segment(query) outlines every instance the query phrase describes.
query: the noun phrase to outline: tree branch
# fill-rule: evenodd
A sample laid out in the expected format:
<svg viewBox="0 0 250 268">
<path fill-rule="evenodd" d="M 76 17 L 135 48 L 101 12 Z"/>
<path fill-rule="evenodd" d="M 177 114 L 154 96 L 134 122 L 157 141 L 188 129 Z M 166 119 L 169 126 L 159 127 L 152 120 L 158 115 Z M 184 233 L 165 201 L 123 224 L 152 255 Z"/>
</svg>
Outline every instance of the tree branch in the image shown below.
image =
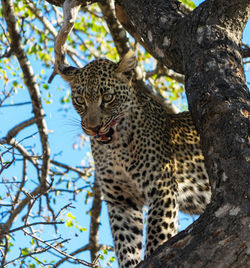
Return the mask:
<svg viewBox="0 0 250 268">
<path fill-rule="evenodd" d="M 185 79 L 184 75 L 180 74 L 168 69 L 168 68 L 159 63 L 158 63 L 155 69 L 156 70 L 150 71 L 152 72 L 147 72 L 146 77 L 147 78 L 148 78 L 154 75 L 157 75 L 157 77 L 165 76 L 169 77 L 174 80 L 184 85 Z"/>
<path fill-rule="evenodd" d="M 47 135 L 47 126 L 44 117 L 44 112 L 42 108 L 40 93 L 37 83 L 36 83 L 33 71 L 29 63 L 21 42 L 21 38 L 15 17 L 13 8 L 12 3 L 8 0 L 2 0 L 3 13 L 6 21 L 11 40 L 11 48 L 13 52 L 16 56 L 23 72 L 24 78 L 24 82 L 28 89 L 32 101 L 33 111 L 37 120 L 36 124 L 37 124 L 39 132 L 42 145 L 43 162 L 41 172 L 41 179 L 40 183 L 46 192 L 46 179 L 48 175 L 49 165 L 49 145 Z"/>
<path fill-rule="evenodd" d="M 242 53 L 242 57 L 245 58 L 250 57 L 250 46 L 249 46 L 245 44 L 243 44 Z"/>
<path fill-rule="evenodd" d="M 161 0 L 154 1 L 148 0 L 141 0 L 135 1 L 125 0 L 120 1 L 116 1 L 116 11 L 118 19 L 127 31 L 151 54 L 158 60 L 169 68 L 179 73 L 183 73 L 182 58 L 175 46 L 175 41 L 173 33 L 175 30 L 175 25 L 184 17 L 189 13 L 189 12 L 185 6 L 177 0 L 171 0 L 167 1 Z"/>
<path fill-rule="evenodd" d="M 107 24 L 111 35 L 114 41 L 115 46 L 121 59 L 122 58 L 123 58 L 128 51 L 130 50 L 129 40 L 128 40 L 126 32 L 118 21 L 115 14 L 114 4 L 113 1 L 105 0 L 101 0 L 98 4 L 103 14 L 105 20 Z"/>
<path fill-rule="evenodd" d="M 11 107 L 13 107 L 25 105 L 31 104 L 33 103 L 29 101 L 27 102 L 23 102 L 19 103 L 9 104 L 1 105 L 0 103 L 0 108 Z"/>
<path fill-rule="evenodd" d="M 76 258 L 73 256 L 68 254 L 63 251 L 60 250 L 56 247 L 50 244 L 36 236 L 32 234 L 27 232 L 28 231 L 23 230 L 25 234 L 26 234 L 43 243 L 48 246 L 48 247 L 53 249 L 62 255 L 67 257 L 68 258 L 73 259 L 76 263 L 84 265 L 90 267 L 96 267 L 96 265 L 94 264 L 89 263 L 80 259 Z"/>
<path fill-rule="evenodd" d="M 97 255 L 97 253 L 99 249 L 98 246 L 98 234 L 100 222 L 101 205 L 102 203 L 101 197 L 101 193 L 98 185 L 95 179 L 93 190 L 94 196 L 91 211 L 91 219 L 90 228 L 89 243 L 89 247 L 91 255 L 91 260 L 93 263 L 95 259 L 96 261 Z"/>
<path fill-rule="evenodd" d="M 63 5 L 63 10 L 64 22 L 55 40 L 54 48 L 55 54 L 55 63 L 54 70 L 51 76 L 50 77 L 48 82 L 51 83 L 54 77 L 58 72 L 58 69 L 59 65 L 67 65 L 66 60 L 66 50 L 65 45 L 67 37 L 70 33 L 71 32 L 74 25 L 75 20 L 81 5 L 78 0 L 66 0 Z"/>
<path fill-rule="evenodd" d="M 14 127 L 10 130 L 8 132 L 6 137 L 2 139 L 2 143 L 4 139 L 6 143 L 9 143 L 11 139 L 15 137 L 21 130 L 35 123 L 38 119 L 38 118 L 33 117 L 33 118 L 23 121 L 25 122 L 20 123 Z"/>
<path fill-rule="evenodd" d="M 84 172 L 81 170 L 77 168 L 72 167 L 68 165 L 64 164 L 54 160 L 51 160 L 51 164 L 65 168 L 66 170 L 70 170 L 75 172 L 79 174 L 81 177 L 85 177 L 86 176 L 86 172 Z M 91 167 L 86 167 L 87 169 L 91 169 Z"/>
<path fill-rule="evenodd" d="M 38 225 L 51 225 L 60 224 L 64 224 L 64 222 L 36 222 L 34 223 L 26 224 L 17 228 L 10 230 L 7 232 L 5 233 L 8 234 L 21 230 L 23 230 L 25 228 L 27 228 L 31 226 Z"/>
<path fill-rule="evenodd" d="M 75 255 L 87 250 L 90 250 L 90 245 L 88 244 L 84 246 L 71 253 L 70 252 L 70 256 L 75 256 Z M 105 249 L 109 251 L 114 251 L 114 248 L 111 246 L 104 245 L 100 244 L 102 245 L 98 245 L 98 250 Z M 68 260 L 70 258 L 66 257 L 62 259 L 54 265 L 54 268 L 58 267 L 60 265 L 64 262 Z"/>
</svg>

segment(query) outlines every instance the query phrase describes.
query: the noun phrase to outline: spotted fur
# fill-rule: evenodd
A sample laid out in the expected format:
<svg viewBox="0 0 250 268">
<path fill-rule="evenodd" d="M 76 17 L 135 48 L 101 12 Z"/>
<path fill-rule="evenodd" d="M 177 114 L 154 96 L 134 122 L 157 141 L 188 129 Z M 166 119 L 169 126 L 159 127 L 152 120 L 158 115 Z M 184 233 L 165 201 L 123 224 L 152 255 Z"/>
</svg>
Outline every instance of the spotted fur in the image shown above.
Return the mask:
<svg viewBox="0 0 250 268">
<path fill-rule="evenodd" d="M 188 112 L 177 114 L 169 114 L 161 101 L 147 92 L 142 92 L 131 86 L 131 74 L 136 62 L 134 56 L 128 55 L 118 65 L 106 59 L 95 60 L 81 69 L 70 67 L 60 69 L 62 77 L 70 83 L 72 91 L 72 98 L 73 104 L 81 119 L 81 126 L 86 133 L 91 136 L 91 145 L 95 162 L 96 176 L 106 203 L 107 202 L 111 227 L 116 251 L 120 267 L 133 267 L 141 261 L 142 254 L 143 206 L 148 206 L 146 248 L 145 252 L 146 256 L 150 254 L 158 247 L 177 233 L 177 215 L 179 210 L 192 214 L 201 214 L 210 200 L 210 188 L 202 154 L 200 146 L 200 139 Z"/>
</svg>

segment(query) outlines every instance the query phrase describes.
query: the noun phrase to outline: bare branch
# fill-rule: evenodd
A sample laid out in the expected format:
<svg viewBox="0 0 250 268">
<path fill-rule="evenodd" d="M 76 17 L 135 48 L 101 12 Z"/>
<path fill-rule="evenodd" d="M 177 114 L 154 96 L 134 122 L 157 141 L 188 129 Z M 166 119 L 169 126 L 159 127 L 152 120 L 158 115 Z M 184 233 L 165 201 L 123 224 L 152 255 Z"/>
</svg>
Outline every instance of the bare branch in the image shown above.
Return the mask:
<svg viewBox="0 0 250 268">
<path fill-rule="evenodd" d="M 68 208 L 68 207 L 73 208 L 72 203 L 70 203 L 66 205 L 62 208 L 60 210 L 55 217 L 56 220 L 62 212 L 64 210 Z"/>
<path fill-rule="evenodd" d="M 31 104 L 33 103 L 29 101 L 28 102 L 24 102 L 12 104 L 9 104 L 1 105 L 0 108 L 11 107 L 19 106 Z"/>
<path fill-rule="evenodd" d="M 27 5 L 28 7 L 32 12 L 41 22 L 48 31 L 55 37 L 57 36 L 57 31 L 53 25 L 50 22 L 37 8 L 34 1 L 27 0 Z"/>
<path fill-rule="evenodd" d="M 12 128 L 12 129 L 8 131 L 7 136 L 3 139 L 6 140 L 6 143 L 9 143 L 11 139 L 15 137 L 21 130 L 35 123 L 38 119 L 38 118 L 33 117 L 33 118 L 26 120 Z"/>
<path fill-rule="evenodd" d="M 28 1 L 27 4 L 29 8 L 32 12 L 41 22 L 44 26 L 55 39 L 57 36 L 57 31 L 56 29 L 48 19 L 39 11 L 34 2 L 30 1 Z M 65 47 L 66 52 L 69 56 L 74 62 L 78 67 L 81 67 L 81 64 L 78 59 L 80 56 L 77 50 L 71 47 Z M 42 31 L 41 30 L 37 28 L 36 30 L 38 31 Z"/>
<path fill-rule="evenodd" d="M 24 157 L 23 162 L 23 176 L 22 181 L 18 188 L 17 194 L 16 194 L 14 199 L 12 203 L 12 210 L 13 210 L 15 205 L 16 205 L 19 200 L 19 198 L 25 183 L 27 178 L 26 176 L 27 162 L 27 161 Z"/>
<path fill-rule="evenodd" d="M 90 250 L 90 245 L 88 244 L 84 246 L 71 253 L 70 252 L 70 256 L 75 256 L 75 255 L 85 251 L 88 250 Z M 99 244 L 101 245 L 98 245 L 98 251 L 104 249 L 108 251 L 114 251 L 114 247 L 106 245 Z M 55 264 L 54 267 L 55 268 L 62 264 L 64 262 L 68 260 L 70 258 L 66 257 L 62 259 Z"/>
<path fill-rule="evenodd" d="M 24 78 L 24 82 L 28 89 L 31 97 L 33 109 L 34 114 L 37 119 L 37 124 L 39 131 L 42 147 L 43 160 L 41 180 L 40 182 L 46 192 L 46 179 L 48 175 L 49 165 L 49 145 L 47 135 L 47 126 L 44 117 L 44 113 L 41 102 L 40 91 L 37 84 L 35 80 L 33 69 L 32 69 L 24 50 L 21 40 L 20 32 L 14 15 L 14 11 L 13 6 L 10 0 L 2 0 L 3 13 L 6 21 L 11 41 L 11 48 L 15 54 L 17 58 L 23 72 Z"/>
<path fill-rule="evenodd" d="M 64 164 L 54 160 L 51 160 L 51 163 L 57 166 L 63 167 L 64 168 L 68 171 L 69 170 L 73 171 L 79 174 L 79 176 L 84 177 L 86 176 L 86 172 L 84 172 L 81 170 L 77 168 L 72 167 L 68 165 Z M 90 169 L 89 172 L 94 169 L 90 167 L 85 167 L 86 169 Z"/>
<path fill-rule="evenodd" d="M 48 82 L 51 83 L 54 77 L 58 72 L 58 69 L 59 65 L 66 65 L 66 50 L 65 45 L 68 34 L 69 35 L 73 28 L 76 17 L 81 6 L 77 0 L 66 0 L 63 5 L 63 10 L 64 22 L 55 40 L 54 48 L 55 54 L 55 63 L 54 70 L 50 77 Z"/>
<path fill-rule="evenodd" d="M 8 245 L 8 239 L 6 236 L 5 239 L 4 251 L 1 250 L 2 258 L 1 263 L 1 267 L 4 267 L 8 251 L 9 246 Z"/>
<path fill-rule="evenodd" d="M 6 139 L 0 139 L 0 144 L 4 144 L 6 143 L 13 146 L 15 148 L 20 152 L 23 157 L 27 159 L 34 165 L 37 170 L 39 170 L 38 165 L 38 163 L 36 159 L 30 155 L 28 151 L 19 143 L 13 138 L 12 138 L 8 141 L 8 143 Z"/>
<path fill-rule="evenodd" d="M 29 254 L 22 255 L 17 258 L 14 259 L 6 263 L 5 266 L 7 266 L 12 263 L 14 263 L 19 260 L 23 259 L 27 257 L 32 257 L 34 255 L 40 254 L 49 250 L 46 248 L 42 249 L 38 248 L 40 249 L 36 249 L 36 251 L 28 253 Z"/>
<path fill-rule="evenodd" d="M 91 214 L 90 232 L 89 239 L 89 244 L 91 256 L 91 261 L 94 262 L 94 261 L 97 257 L 98 247 L 98 233 L 100 222 L 101 204 L 102 202 L 101 197 L 101 193 L 98 185 L 96 181 L 95 181 L 93 189 L 94 196 L 92 205 Z"/>
<path fill-rule="evenodd" d="M 184 84 L 185 80 L 185 79 L 184 75 L 177 73 L 171 70 L 164 66 L 160 63 L 158 62 L 156 67 L 153 71 L 149 72 L 147 72 L 146 77 L 147 78 L 148 78 L 154 75 L 157 75 L 157 77 L 166 76 L 171 78 L 180 83 Z"/>
<path fill-rule="evenodd" d="M 26 205 L 35 197 L 43 192 L 43 189 L 41 185 L 40 185 L 31 193 L 26 195 L 26 198 L 23 199 L 13 211 L 12 210 L 9 218 L 8 221 L 0 226 L 0 241 L 5 235 L 5 234 L 10 228 L 12 224 L 16 218 Z"/>
<path fill-rule="evenodd" d="M 48 247 L 53 249 L 64 256 L 69 257 L 67 258 L 73 259 L 76 263 L 84 265 L 90 267 L 96 267 L 96 265 L 94 265 L 85 261 L 82 260 L 74 257 L 68 254 L 63 251 L 60 250 L 56 247 L 50 244 L 36 236 L 30 233 L 29 233 L 25 230 L 23 230 L 25 234 L 26 234 L 43 243 L 48 246 Z"/>
<path fill-rule="evenodd" d="M 108 26 L 110 33 L 111 34 L 115 44 L 117 50 L 121 58 L 129 51 L 130 47 L 126 32 L 121 25 L 117 19 L 115 13 L 114 5 L 113 1 L 105 0 L 98 2 L 98 4 L 103 14 L 105 20 Z"/>
<path fill-rule="evenodd" d="M 84 251 L 89 250 L 89 244 L 86 245 L 71 253 L 70 252 L 70 256 L 73 256 Z M 66 256 L 66 257 L 57 262 L 54 266 L 54 268 L 58 267 L 60 265 L 64 262 L 68 260 L 70 258 Z"/>
<path fill-rule="evenodd" d="M 250 46 L 246 44 L 243 44 L 242 53 L 242 57 L 245 58 L 250 57 Z"/>
<path fill-rule="evenodd" d="M 14 229 L 10 230 L 7 232 L 5 233 L 7 234 L 15 232 L 21 230 L 25 228 L 27 228 L 31 226 L 38 225 L 53 225 L 60 224 L 64 224 L 64 222 L 58 222 L 52 221 L 54 222 L 38 222 L 27 224 L 24 225 Z"/>
</svg>

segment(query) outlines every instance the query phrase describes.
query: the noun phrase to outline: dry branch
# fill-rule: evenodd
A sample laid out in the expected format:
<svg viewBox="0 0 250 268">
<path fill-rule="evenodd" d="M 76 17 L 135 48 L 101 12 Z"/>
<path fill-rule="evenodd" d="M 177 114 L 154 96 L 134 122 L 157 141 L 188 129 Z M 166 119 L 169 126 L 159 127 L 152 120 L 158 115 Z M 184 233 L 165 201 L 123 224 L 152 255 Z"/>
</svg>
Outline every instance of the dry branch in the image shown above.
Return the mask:
<svg viewBox="0 0 250 268">
<path fill-rule="evenodd" d="M 130 49 L 130 45 L 127 36 L 126 32 L 121 25 L 118 20 L 115 13 L 114 5 L 113 1 L 105 0 L 101 0 L 98 4 L 103 14 L 104 19 L 106 22 L 108 26 L 109 30 L 114 42 L 116 48 L 121 59 Z"/>
<path fill-rule="evenodd" d="M 93 189 L 94 196 L 92 206 L 91 213 L 91 217 L 89 241 L 89 247 L 91 255 L 91 261 L 94 262 L 94 261 L 97 257 L 97 253 L 99 249 L 98 244 L 98 232 L 100 223 L 101 203 L 102 203 L 101 192 L 96 180 L 95 181 Z"/>
<path fill-rule="evenodd" d="M 38 119 L 34 117 L 33 118 L 26 120 L 21 123 L 20 123 L 14 127 L 10 130 L 8 132 L 6 137 L 2 139 L 0 143 L 4 142 L 5 140 L 5 143 L 9 143 L 11 139 L 15 137 L 20 131 L 29 126 L 35 123 Z"/>
<path fill-rule="evenodd" d="M 53 164 L 57 166 L 59 166 L 66 169 L 66 171 L 69 171 L 70 170 L 75 172 L 79 174 L 79 176 L 84 177 L 86 176 L 86 172 L 85 172 L 78 168 L 72 167 L 63 163 L 57 162 L 59 161 L 51 160 L 51 164 Z M 87 171 L 90 172 L 92 168 L 90 166 L 88 167 L 83 167 L 89 170 Z"/>
<path fill-rule="evenodd" d="M 29 233 L 25 230 L 23 230 L 25 234 L 29 235 L 30 236 L 36 240 L 41 242 L 42 243 L 43 243 L 50 248 L 53 249 L 62 255 L 75 261 L 76 263 L 84 265 L 90 267 L 96 267 L 96 265 L 94 264 L 89 263 L 80 259 L 76 258 L 73 256 L 64 252 L 64 251 L 59 250 L 56 246 L 54 246 L 34 235 L 30 233 Z"/>
<path fill-rule="evenodd" d="M 154 76 L 152 75 L 157 75 L 158 78 L 162 76 L 166 76 L 169 77 L 174 80 L 184 85 L 185 79 L 184 75 L 177 73 L 169 69 L 158 62 L 156 67 L 153 71 L 147 72 L 146 77 L 147 78 Z"/>
<path fill-rule="evenodd" d="M 63 16 L 64 21 L 62 26 L 55 40 L 54 48 L 55 56 L 55 61 L 54 70 L 50 77 L 48 82 L 51 83 L 53 79 L 58 72 L 58 69 L 60 65 L 67 65 L 66 58 L 66 50 L 65 46 L 66 40 L 71 31 L 72 31 L 76 17 L 81 6 L 77 0 L 66 0 L 63 5 Z"/>
<path fill-rule="evenodd" d="M 27 57 L 24 50 L 21 40 L 20 32 L 14 15 L 14 11 L 13 6 L 10 0 L 2 0 L 3 13 L 5 18 L 10 36 L 11 49 L 17 58 L 23 72 L 24 82 L 27 87 L 32 101 L 33 111 L 36 119 L 37 119 L 36 123 L 38 128 L 42 145 L 43 162 L 41 170 L 41 182 L 42 188 L 46 190 L 46 180 L 48 175 L 49 165 L 49 146 L 47 134 L 47 126 L 44 117 L 44 113 L 41 102 L 40 91 L 35 79 L 33 70 L 30 65 Z"/>
</svg>

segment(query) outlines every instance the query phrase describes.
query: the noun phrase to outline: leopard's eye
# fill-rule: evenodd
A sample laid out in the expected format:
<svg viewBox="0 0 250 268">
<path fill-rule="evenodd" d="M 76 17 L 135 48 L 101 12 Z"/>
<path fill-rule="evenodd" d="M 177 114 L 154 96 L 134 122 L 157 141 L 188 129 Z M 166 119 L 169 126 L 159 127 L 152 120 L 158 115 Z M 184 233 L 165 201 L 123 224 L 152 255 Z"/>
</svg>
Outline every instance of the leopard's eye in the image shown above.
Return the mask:
<svg viewBox="0 0 250 268">
<path fill-rule="evenodd" d="M 113 94 L 104 94 L 102 98 L 104 102 L 108 103 L 112 102 L 115 98 L 115 95 Z"/>
<path fill-rule="evenodd" d="M 79 105 L 85 105 L 85 99 L 82 97 L 77 97 L 75 98 L 74 99 L 75 103 Z"/>
</svg>

